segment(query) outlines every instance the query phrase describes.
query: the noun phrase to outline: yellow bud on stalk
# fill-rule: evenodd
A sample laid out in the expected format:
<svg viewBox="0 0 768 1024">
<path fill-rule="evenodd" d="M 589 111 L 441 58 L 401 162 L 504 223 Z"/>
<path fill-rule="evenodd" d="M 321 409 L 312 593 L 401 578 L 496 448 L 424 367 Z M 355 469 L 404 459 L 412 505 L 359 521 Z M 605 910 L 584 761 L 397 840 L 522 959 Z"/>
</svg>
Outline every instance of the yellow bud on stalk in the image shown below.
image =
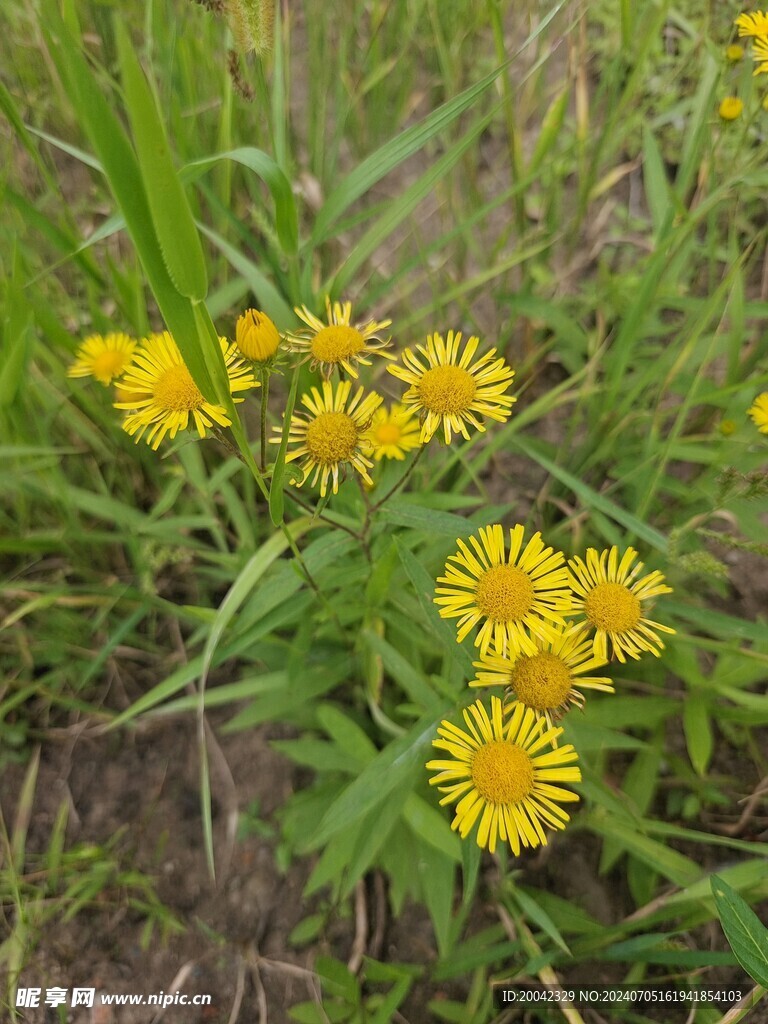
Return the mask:
<svg viewBox="0 0 768 1024">
<path fill-rule="evenodd" d="M 249 309 L 239 317 L 236 326 L 236 343 L 240 353 L 248 359 L 257 362 L 264 362 L 272 358 L 277 351 L 280 340 L 279 332 L 271 319 L 262 312 L 255 309 Z"/>
</svg>

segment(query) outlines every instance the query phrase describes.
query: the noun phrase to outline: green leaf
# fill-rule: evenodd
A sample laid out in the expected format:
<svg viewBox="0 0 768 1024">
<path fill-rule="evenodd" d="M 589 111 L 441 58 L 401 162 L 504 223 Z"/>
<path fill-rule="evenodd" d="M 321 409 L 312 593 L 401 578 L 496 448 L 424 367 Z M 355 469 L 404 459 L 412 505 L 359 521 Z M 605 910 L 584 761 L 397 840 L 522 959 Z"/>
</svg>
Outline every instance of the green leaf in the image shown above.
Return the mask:
<svg viewBox="0 0 768 1024">
<path fill-rule="evenodd" d="M 208 286 L 204 256 L 189 204 L 174 167 L 165 131 L 153 92 L 136 56 L 127 32 L 120 18 L 114 18 L 114 26 L 127 108 L 150 209 L 157 236 L 170 277 L 181 294 L 196 301 L 204 301 Z"/>
<path fill-rule="evenodd" d="M 275 323 L 279 328 L 284 329 L 296 322 L 295 314 L 273 282 L 265 275 L 257 265 L 217 233 L 200 222 L 197 227 L 219 250 L 231 265 L 247 282 L 256 299 L 256 303 Z"/>
<path fill-rule="evenodd" d="M 655 840 L 646 836 L 630 825 L 609 816 L 602 810 L 596 810 L 580 817 L 580 821 L 603 836 L 614 838 L 639 859 L 679 886 L 688 885 L 700 878 L 702 870 L 695 862 L 674 850 Z"/>
<path fill-rule="evenodd" d="M 429 628 L 438 640 L 446 654 L 460 666 L 467 679 L 473 678 L 473 669 L 472 658 L 464 646 L 457 644 L 454 628 L 445 620 L 441 618 L 433 601 L 435 586 L 435 580 L 426 571 L 413 554 L 396 536 L 395 541 L 401 561 L 414 588 Z"/>
<path fill-rule="evenodd" d="M 528 176 L 536 173 L 560 134 L 565 114 L 568 108 L 570 97 L 570 87 L 566 85 L 552 101 L 541 122 L 541 126 L 534 150 L 526 170 Z"/>
<path fill-rule="evenodd" d="M 330 704 L 322 704 L 317 711 L 318 722 L 335 743 L 338 748 L 353 762 L 362 768 L 372 760 L 378 752 L 376 747 L 364 731 L 350 718 L 338 708 Z"/>
<path fill-rule="evenodd" d="M 419 530 L 428 536 L 442 535 L 454 539 L 458 536 L 465 537 L 474 527 L 467 519 L 449 512 L 445 512 L 414 504 L 402 498 L 393 499 L 382 506 L 377 512 L 378 516 L 395 524 Z"/>
<path fill-rule="evenodd" d="M 658 239 L 667 221 L 669 211 L 672 206 L 672 198 L 669 185 L 664 167 L 664 162 L 659 146 L 651 129 L 646 126 L 643 136 L 643 176 L 646 198 L 653 222 L 655 235 Z"/>
<path fill-rule="evenodd" d="M 500 103 L 466 132 L 462 139 L 456 142 L 411 185 L 399 193 L 394 201 L 387 204 L 385 211 L 355 244 L 325 290 L 330 294 L 343 294 L 359 270 L 373 254 L 380 250 L 382 245 L 427 196 L 432 195 L 439 183 L 455 165 L 469 148 L 476 144 L 477 139 L 487 127 L 499 108 Z"/>
<path fill-rule="evenodd" d="M 713 750 L 714 744 L 709 705 L 701 694 L 689 693 L 683 705 L 683 726 L 689 755 L 694 769 L 699 776 L 705 776 Z"/>
<path fill-rule="evenodd" d="M 556 945 L 568 955 L 572 956 L 571 952 L 551 917 L 525 892 L 515 887 L 512 891 L 512 897 L 519 906 L 525 917 L 539 928 L 554 941 Z"/>
<path fill-rule="evenodd" d="M 549 459 L 541 450 L 539 444 L 521 436 L 515 436 L 512 440 L 515 445 L 572 491 L 583 503 L 587 508 L 591 508 L 603 513 L 658 551 L 666 554 L 667 540 L 661 533 L 612 501 L 585 484 L 578 478 Z"/>
<path fill-rule="evenodd" d="M 454 98 L 448 101 L 421 121 L 387 142 L 359 164 L 330 194 L 317 216 L 311 240 L 314 247 L 332 236 L 335 224 L 343 212 L 374 185 L 452 123 L 495 83 L 498 77 L 517 57 L 524 49 L 540 35 L 565 4 L 565 0 L 560 0 L 538 24 L 536 28 L 508 60 Z"/>
<path fill-rule="evenodd" d="M 421 770 L 427 758 L 430 743 L 436 733 L 437 720 L 430 715 L 422 718 L 403 736 L 390 743 L 335 800 L 324 816 L 310 843 L 311 849 L 321 847 L 339 832 L 355 822 L 388 799 L 393 790 L 398 787 Z"/>
<path fill-rule="evenodd" d="M 437 810 L 415 793 L 411 793 L 405 802 L 403 810 L 403 818 L 414 833 L 423 842 L 433 847 L 454 862 L 460 863 L 462 859 L 461 849 L 462 843 L 457 833 L 451 830 L 445 814 Z"/>
<path fill-rule="evenodd" d="M 212 166 L 224 160 L 231 160 L 254 171 L 267 185 L 275 205 L 275 225 L 279 239 L 284 251 L 289 254 L 296 253 L 298 246 L 298 218 L 295 200 L 290 181 L 272 157 L 260 149 L 253 147 L 241 147 L 188 163 L 181 171 L 182 180 L 192 180 Z"/>
<path fill-rule="evenodd" d="M 200 701 L 203 702 L 205 685 L 214 653 L 227 626 L 242 604 L 251 593 L 270 565 L 286 551 L 290 545 L 288 537 L 283 533 L 276 533 L 265 542 L 248 561 L 230 588 L 218 609 L 209 633 L 203 653 L 200 677 Z M 291 523 L 289 529 L 294 541 L 313 526 L 311 520 L 304 518 Z"/>
<path fill-rule="evenodd" d="M 735 891 L 717 875 L 711 877 L 711 885 L 716 907 L 723 929 L 736 958 L 747 973 L 759 984 L 768 989 L 768 929 L 761 922 L 739 894 Z"/>
<path fill-rule="evenodd" d="M 16 254 L 13 263 L 13 275 L 8 284 L 5 300 L 7 318 L 2 330 L 2 340 L 3 356 L 0 365 L 0 408 L 12 404 L 18 392 L 30 353 L 30 333 L 29 329 L 32 317 L 32 311 L 21 287 L 19 260 Z"/>
<path fill-rule="evenodd" d="M 170 277 L 161 252 L 138 163 L 121 125 L 101 87 L 94 77 L 77 44 L 58 14 L 55 5 L 50 4 L 43 30 L 49 51 L 71 97 L 79 118 L 103 167 L 112 192 L 120 208 L 165 322 L 180 346 L 192 376 L 206 399 L 224 404 L 228 410 L 234 410 L 228 390 L 221 398 L 198 340 L 198 326 L 192 303 L 178 291 Z M 220 373 L 227 377 L 218 343 L 212 359 L 220 361 Z"/>
</svg>

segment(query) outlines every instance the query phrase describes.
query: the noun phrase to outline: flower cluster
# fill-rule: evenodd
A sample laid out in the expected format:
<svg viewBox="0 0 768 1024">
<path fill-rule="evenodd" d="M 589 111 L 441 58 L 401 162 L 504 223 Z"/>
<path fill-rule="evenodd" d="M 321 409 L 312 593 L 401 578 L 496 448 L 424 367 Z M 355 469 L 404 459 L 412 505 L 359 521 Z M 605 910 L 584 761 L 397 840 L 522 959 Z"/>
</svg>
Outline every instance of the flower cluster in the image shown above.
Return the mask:
<svg viewBox="0 0 768 1024">
<path fill-rule="evenodd" d="M 579 782 L 581 776 L 573 746 L 557 746 L 562 729 L 555 724 L 572 706 L 583 708 L 586 690 L 615 692 L 611 678 L 593 674 L 607 665 L 609 654 L 621 662 L 648 652 L 658 657 L 664 645 L 659 634 L 675 631 L 647 617 L 650 604 L 657 596 L 671 592 L 658 570 L 645 574 L 633 547 L 620 554 L 617 546 L 599 553 L 595 548 L 571 559 L 545 544 L 538 531 L 526 541 L 522 524 L 510 528 L 508 546 L 501 524 L 483 528 L 467 542 L 457 540 L 458 549 L 447 561 L 444 575 L 438 578 L 435 601 L 443 618 L 457 618 L 457 643 L 474 634 L 474 646 L 480 650 L 471 687 L 503 687 L 506 702 L 492 696 L 490 717 L 481 699 L 463 712 L 468 732 L 444 720 L 433 746 L 449 752 L 455 760 L 431 760 L 426 767 L 438 773 L 430 781 L 444 793 L 442 804 L 457 802 L 452 826 L 465 838 L 479 817 L 477 843 L 494 851 L 499 837 L 518 855 L 521 846 L 546 845 L 545 827 L 562 830 L 569 818 L 560 805 L 579 797 L 552 782 Z"/>
<path fill-rule="evenodd" d="M 462 333 L 431 334 L 424 343 L 403 350 L 399 362 L 391 351 L 390 320 L 354 321 L 350 303 L 326 300 L 326 319 L 319 318 L 304 305 L 294 310 L 304 326 L 281 333 L 266 313 L 249 308 L 236 321 L 235 342 L 220 339 L 232 395 L 267 383 L 283 352 L 299 354 L 298 366 L 305 362 L 322 375 L 319 384 L 300 397 L 298 412 L 292 410 L 287 426 L 288 462 L 298 461 L 303 483 L 319 484 L 321 497 L 330 489 L 335 494 L 350 467 L 371 487 L 370 468 L 381 459 L 403 460 L 440 434 L 448 445 L 457 434 L 469 439 L 469 429 L 485 431 L 484 419 L 506 421 L 515 399 L 507 393 L 515 374 L 493 348 L 478 356 L 479 338 L 472 336 L 462 345 Z M 122 427 L 138 440 L 143 437 L 156 449 L 164 438 L 193 425 L 201 438 L 209 427 L 215 430 L 232 425 L 225 409 L 203 397 L 173 336 L 165 332 L 137 341 L 123 334 L 88 337 L 79 349 L 69 376 L 93 376 L 105 385 L 115 384 L 115 407 L 127 412 Z M 349 378 L 358 379 L 360 368 L 370 366 L 374 355 L 389 361 L 392 375 L 410 385 L 401 398 L 385 408 L 381 395 L 360 385 L 352 396 Z M 279 445 L 284 434 L 282 426 L 274 428 L 272 442 Z"/>
</svg>

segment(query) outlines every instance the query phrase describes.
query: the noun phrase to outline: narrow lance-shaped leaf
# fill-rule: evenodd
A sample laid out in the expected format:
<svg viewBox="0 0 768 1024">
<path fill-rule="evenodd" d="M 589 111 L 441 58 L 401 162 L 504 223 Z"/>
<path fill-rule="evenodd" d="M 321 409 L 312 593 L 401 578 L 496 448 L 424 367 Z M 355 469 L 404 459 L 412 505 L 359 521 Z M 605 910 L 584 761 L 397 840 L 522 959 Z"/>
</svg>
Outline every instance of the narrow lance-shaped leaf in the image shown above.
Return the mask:
<svg viewBox="0 0 768 1024">
<path fill-rule="evenodd" d="M 296 253 L 298 246 L 298 218 L 295 200 L 290 182 L 273 158 L 263 151 L 254 147 L 240 147 L 192 162 L 186 165 L 180 173 L 182 180 L 192 180 L 209 168 L 224 160 L 230 160 L 238 163 L 256 173 L 268 187 L 275 205 L 275 226 L 280 243 L 286 253 Z"/>
<path fill-rule="evenodd" d="M 198 330 L 191 302 L 179 292 L 171 280 L 161 254 L 136 156 L 117 117 L 82 54 L 79 46 L 59 17 L 55 4 L 50 4 L 47 15 L 47 22 L 43 29 L 49 51 L 72 100 L 80 121 L 104 170 L 111 190 L 125 219 L 127 229 L 139 255 L 153 293 L 169 330 L 182 344 L 191 339 L 184 356 L 191 373 L 201 391 L 209 401 L 217 401 L 217 394 L 207 362 L 199 345 L 193 346 Z"/>
<path fill-rule="evenodd" d="M 207 292 L 207 277 L 204 256 L 190 208 L 173 163 L 163 124 L 149 83 L 138 61 L 126 30 L 118 18 L 114 23 L 127 109 L 154 225 L 169 275 L 179 291 L 189 299 L 203 301 Z"/>
<path fill-rule="evenodd" d="M 762 923 L 740 895 L 719 877 L 714 874 L 711 879 L 711 885 L 716 907 L 724 932 L 736 958 L 747 973 L 763 987 L 768 988 L 768 928 Z"/>
</svg>

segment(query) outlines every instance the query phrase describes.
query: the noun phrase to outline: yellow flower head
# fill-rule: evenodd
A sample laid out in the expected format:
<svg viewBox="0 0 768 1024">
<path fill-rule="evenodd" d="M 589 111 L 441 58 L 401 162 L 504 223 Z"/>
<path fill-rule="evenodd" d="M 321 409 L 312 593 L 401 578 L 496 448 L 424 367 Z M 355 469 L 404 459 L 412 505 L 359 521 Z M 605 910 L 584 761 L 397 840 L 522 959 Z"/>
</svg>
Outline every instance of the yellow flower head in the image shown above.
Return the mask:
<svg viewBox="0 0 768 1024">
<path fill-rule="evenodd" d="M 167 331 L 145 339 L 134 355 L 133 362 L 120 382 L 121 394 L 131 393 L 132 399 L 115 403 L 115 407 L 130 411 L 123 423 L 123 429 L 139 441 L 150 427 L 145 440 L 156 450 L 167 433 L 173 439 L 179 430 L 188 428 L 191 415 L 200 438 L 204 437 L 206 429 L 215 423 L 225 427 L 230 425 L 230 420 L 222 406 L 207 401 L 197 386 L 173 337 Z M 251 370 L 238 357 L 236 345 L 220 337 L 220 343 L 226 366 L 231 394 L 259 386 Z M 235 397 L 234 402 L 244 401 Z"/>
<path fill-rule="evenodd" d="M 578 557 L 569 560 L 571 586 L 574 592 L 573 612 L 586 618 L 581 628 L 594 629 L 593 649 L 595 657 L 605 660 L 608 655 L 608 638 L 611 642 L 614 656 L 621 662 L 625 662 L 625 655 L 637 660 L 644 650 L 658 657 L 664 646 L 656 630 L 674 635 L 675 630 L 644 617 L 643 604 L 656 596 L 672 592 L 670 587 L 664 584 L 664 576 L 656 570 L 637 580 L 644 566 L 641 561 L 632 566 L 638 553 L 630 546 L 619 560 L 618 547 L 614 547 L 599 554 L 595 548 L 587 549 L 585 561 Z"/>
<path fill-rule="evenodd" d="M 724 98 L 719 105 L 718 112 L 721 119 L 728 121 L 733 121 L 740 117 L 743 110 L 743 101 L 737 97 L 728 96 Z"/>
<path fill-rule="evenodd" d="M 122 374 L 131 361 L 137 342 L 123 333 L 111 333 L 104 336 L 98 334 L 87 337 L 77 350 L 75 362 L 68 368 L 68 376 L 74 378 L 92 376 L 106 387 L 114 379 Z"/>
<path fill-rule="evenodd" d="M 763 392 L 755 398 L 754 402 L 748 411 L 748 413 L 760 432 L 768 434 L 768 392 Z"/>
<path fill-rule="evenodd" d="M 351 381 L 338 382 L 335 391 L 331 381 L 322 381 L 322 393 L 314 386 L 309 394 L 302 395 L 301 401 L 311 414 L 294 413 L 289 427 L 289 443 L 298 444 L 299 448 L 286 456 L 287 463 L 302 457 L 304 474 L 302 485 L 314 469 L 312 487 L 320 478 L 321 496 L 325 495 L 330 477 L 334 494 L 338 492 L 340 467 L 350 463 L 367 483 L 372 483 L 368 470 L 374 464 L 366 456 L 372 449 L 366 435 L 374 413 L 383 399 L 376 393 L 365 394 L 361 386 L 350 401 Z M 272 443 L 280 443 L 282 430 L 275 428 L 276 436 L 272 438 Z"/>
<path fill-rule="evenodd" d="M 477 418 L 477 413 L 503 423 L 508 418 L 515 398 L 504 394 L 511 384 L 514 374 L 502 358 L 494 359 L 497 350 L 492 349 L 472 364 L 479 342 L 477 337 L 470 337 L 461 353 L 462 334 L 449 331 L 446 342 L 439 333 L 428 336 L 425 345 L 416 346 L 417 356 L 409 347 L 402 352 L 402 363 L 388 367 L 388 371 L 411 386 L 402 399 L 405 405 L 421 415 L 422 423 L 421 442 L 428 443 L 441 425 L 446 443 L 450 444 L 452 433 L 459 433 L 469 440 L 468 423 L 481 432 L 486 428 Z"/>
<path fill-rule="evenodd" d="M 428 780 L 444 794 L 441 805 L 457 802 L 452 827 L 464 840 L 479 819 L 476 841 L 479 846 L 495 853 L 498 838 L 508 843 L 516 857 L 523 846 L 533 848 L 548 844 L 546 829 L 562 830 L 570 818 L 560 804 L 578 801 L 579 796 L 555 783 L 573 783 L 582 781 L 576 752 L 570 743 L 555 749 L 555 744 L 563 729 L 547 729 L 546 722 L 521 704 L 514 706 L 505 725 L 501 699 L 492 696 L 490 717 L 481 699 L 463 711 L 467 732 L 444 719 L 437 731 L 439 738 L 433 741 L 433 746 L 448 753 L 451 758 L 428 761 L 427 769 L 439 773 Z"/>
<path fill-rule="evenodd" d="M 374 414 L 370 427 L 366 435 L 373 448 L 373 457 L 379 462 L 382 458 L 404 460 L 407 452 L 421 446 L 419 423 L 407 408 L 398 404 L 392 404 L 388 410 L 380 406 Z"/>
<path fill-rule="evenodd" d="M 355 364 L 371 365 L 368 355 L 377 354 L 389 359 L 395 358 L 382 350 L 390 344 L 390 337 L 382 337 L 382 332 L 392 324 L 390 320 L 378 322 L 373 320 L 353 325 L 351 321 L 352 308 L 351 303 L 332 303 L 328 297 L 326 303 L 327 322 L 323 322 L 309 311 L 306 306 L 295 309 L 296 315 L 308 326 L 286 334 L 286 340 L 292 351 L 306 352 L 312 369 L 319 367 L 325 377 L 329 379 L 335 368 L 343 369 L 353 378 L 359 377 Z"/>
<path fill-rule="evenodd" d="M 510 699 L 532 709 L 537 716 L 545 719 L 548 728 L 552 728 L 553 722 L 572 706 L 582 707 L 585 699 L 581 689 L 589 689 L 612 693 L 614 688 L 610 678 L 586 676 L 586 673 L 603 666 L 606 662 L 594 656 L 591 642 L 579 627 L 556 627 L 550 639 L 536 638 L 537 651 L 533 654 L 516 653 L 503 656 L 495 652 L 486 654 L 475 665 L 477 676 L 469 685 L 473 687 L 504 686 Z"/>
<path fill-rule="evenodd" d="M 246 359 L 256 362 L 264 362 L 272 358 L 277 351 L 280 340 L 279 332 L 273 322 L 266 314 L 255 309 L 247 309 L 238 319 L 236 325 L 236 344 L 239 351 Z"/>
<path fill-rule="evenodd" d="M 768 73 L 768 37 L 760 37 L 754 38 L 752 56 L 757 65 L 753 73 L 754 77 L 760 74 Z"/>
<path fill-rule="evenodd" d="M 737 43 L 735 43 L 726 47 L 725 54 L 728 60 L 735 63 L 741 61 L 744 56 L 744 47 Z"/>
<path fill-rule="evenodd" d="M 734 23 L 738 28 L 738 34 L 740 37 L 751 36 L 764 36 L 768 35 L 768 15 L 759 11 L 752 13 L 742 13 L 736 18 Z"/>
<path fill-rule="evenodd" d="M 504 534 L 501 524 L 479 529 L 480 541 L 474 535 L 468 539 L 474 550 L 461 540 L 457 541 L 459 550 L 447 560 L 444 576 L 436 581 L 446 585 L 437 588 L 435 601 L 443 618 L 457 618 L 457 641 L 462 642 L 478 623 L 483 623 L 474 641 L 484 658 L 492 642 L 502 656 L 511 653 L 535 654 L 538 648 L 531 636 L 552 640 L 558 634 L 553 624 L 564 625 L 563 613 L 570 610 L 571 598 L 563 553 L 544 546 L 540 533 L 534 533 L 523 550 L 524 527 L 518 524 L 510 530 L 510 550 L 506 556 Z"/>
</svg>

